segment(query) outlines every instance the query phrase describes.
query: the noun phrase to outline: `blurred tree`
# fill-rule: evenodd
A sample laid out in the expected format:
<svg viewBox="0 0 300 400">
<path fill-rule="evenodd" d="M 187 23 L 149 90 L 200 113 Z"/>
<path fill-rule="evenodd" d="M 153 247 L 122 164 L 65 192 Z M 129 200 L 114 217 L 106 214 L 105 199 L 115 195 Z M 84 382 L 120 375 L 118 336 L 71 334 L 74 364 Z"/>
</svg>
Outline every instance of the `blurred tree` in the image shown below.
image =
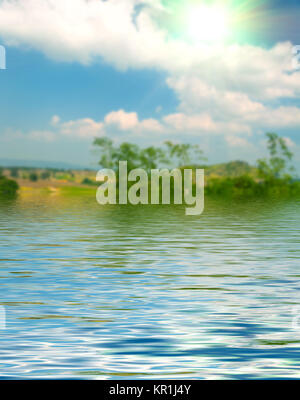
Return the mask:
<svg viewBox="0 0 300 400">
<path fill-rule="evenodd" d="M 19 169 L 16 167 L 11 167 L 10 170 L 10 176 L 14 178 L 18 178 L 19 176 Z"/>
<path fill-rule="evenodd" d="M 119 166 L 119 161 L 127 161 L 128 171 L 137 168 L 142 168 L 148 171 L 158 168 L 162 164 L 171 165 L 175 167 L 180 167 L 189 165 L 193 162 L 199 164 L 199 160 L 204 160 L 203 154 L 198 145 L 182 144 L 173 144 L 170 140 L 164 143 L 165 146 L 159 147 L 151 146 L 141 149 L 138 145 L 127 142 L 125 142 L 116 147 L 110 139 L 106 138 L 96 138 L 94 141 L 94 146 L 97 146 L 100 150 L 100 159 L 99 164 L 104 168 L 108 168 L 117 171 Z"/>
<path fill-rule="evenodd" d="M 32 171 L 29 175 L 29 180 L 33 182 L 36 182 L 38 180 L 38 176 L 37 173 L 33 172 Z"/>
<path fill-rule="evenodd" d="M 81 184 L 88 185 L 96 185 L 97 183 L 91 179 L 87 177 L 85 177 L 81 182 Z"/>
<path fill-rule="evenodd" d="M 111 139 L 107 138 L 95 138 L 93 144 L 95 146 L 99 147 L 100 149 L 100 157 L 99 163 L 103 168 L 114 169 L 116 168 L 116 163 L 118 162 L 117 158 L 116 149 L 113 145 L 113 143 Z"/>
<path fill-rule="evenodd" d="M 192 164 L 198 164 L 203 161 L 207 159 L 203 156 L 203 152 L 197 144 L 192 145 L 183 143 L 184 144 L 175 144 L 170 141 L 165 141 L 165 145 L 167 146 L 167 153 L 169 157 L 169 161 L 176 166 L 180 167 L 189 166 Z"/>
<path fill-rule="evenodd" d="M 283 178 L 288 179 L 292 178 L 290 174 L 295 170 L 291 165 L 291 162 L 294 154 L 290 151 L 284 138 L 280 137 L 275 133 L 267 133 L 268 142 L 269 158 L 261 159 L 257 160 L 257 164 L 259 176 L 265 180 L 276 179 L 281 179 Z"/>
<path fill-rule="evenodd" d="M 51 175 L 50 171 L 46 170 L 42 172 L 40 176 L 42 178 L 40 179 L 46 180 L 50 178 L 51 176 Z"/>
<path fill-rule="evenodd" d="M 167 156 L 166 152 L 162 149 L 157 147 L 151 146 L 141 150 L 140 155 L 141 167 L 148 171 L 151 171 L 151 169 L 157 169 L 160 163 L 164 164 L 168 163 Z"/>
<path fill-rule="evenodd" d="M 13 196 L 15 195 L 19 187 L 17 183 L 13 180 L 5 178 L 7 177 L 1 176 L 0 177 L 0 196 L 9 196 L 7 197 Z"/>
<path fill-rule="evenodd" d="M 127 142 L 123 142 L 115 151 L 115 155 L 114 153 L 115 159 L 116 164 L 117 162 L 116 169 L 118 169 L 118 162 L 121 161 L 127 161 L 128 172 L 136 168 L 143 167 L 141 164 L 141 159 L 140 155 L 141 151 L 138 145 L 129 143 Z"/>
</svg>

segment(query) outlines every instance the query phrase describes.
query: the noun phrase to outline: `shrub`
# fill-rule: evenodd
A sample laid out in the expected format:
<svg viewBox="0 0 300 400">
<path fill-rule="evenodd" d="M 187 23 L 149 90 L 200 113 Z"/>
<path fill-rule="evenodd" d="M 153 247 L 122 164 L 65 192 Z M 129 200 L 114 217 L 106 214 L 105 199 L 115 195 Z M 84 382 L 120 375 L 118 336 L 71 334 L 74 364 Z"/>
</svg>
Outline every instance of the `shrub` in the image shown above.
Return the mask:
<svg viewBox="0 0 300 400">
<path fill-rule="evenodd" d="M 15 195 L 19 187 L 17 183 L 13 180 L 7 179 L 6 177 L 2 176 L 0 176 L 0 196 L 8 196 L 10 197 Z"/>
<path fill-rule="evenodd" d="M 207 194 L 219 196 L 244 196 L 248 197 L 265 195 L 268 196 L 279 196 L 300 195 L 300 181 L 293 181 L 286 179 L 276 179 L 274 178 L 259 182 L 256 182 L 254 179 L 247 175 L 243 175 L 238 177 L 232 178 L 227 177 L 225 178 L 217 178 L 209 180 L 206 190 Z"/>
<path fill-rule="evenodd" d="M 49 179 L 51 175 L 49 171 L 43 171 L 41 174 L 41 179 L 45 180 Z"/>
<path fill-rule="evenodd" d="M 30 181 L 35 182 L 38 180 L 38 177 L 37 173 L 33 172 L 31 174 L 30 172 L 29 179 Z"/>
<path fill-rule="evenodd" d="M 87 177 L 85 177 L 82 181 L 81 183 L 85 185 L 95 185 L 96 183 L 89 178 Z"/>
<path fill-rule="evenodd" d="M 10 176 L 14 178 L 18 178 L 19 176 L 19 169 L 17 167 L 14 167 L 10 168 Z"/>
</svg>

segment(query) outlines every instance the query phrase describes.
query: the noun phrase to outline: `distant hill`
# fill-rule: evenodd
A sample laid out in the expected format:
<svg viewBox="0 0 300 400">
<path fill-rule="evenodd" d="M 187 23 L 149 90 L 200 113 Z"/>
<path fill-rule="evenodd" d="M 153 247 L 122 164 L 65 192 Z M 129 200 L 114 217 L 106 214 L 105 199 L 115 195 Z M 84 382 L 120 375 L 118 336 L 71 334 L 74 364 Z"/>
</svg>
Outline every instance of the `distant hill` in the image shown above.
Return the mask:
<svg viewBox="0 0 300 400">
<path fill-rule="evenodd" d="M 47 161 L 35 160 L 26 160 L 12 159 L 0 158 L 0 167 L 14 167 L 35 168 L 48 169 L 46 168 L 59 169 L 72 170 L 95 169 L 90 166 L 71 164 L 72 163 L 60 162 Z"/>
<path fill-rule="evenodd" d="M 221 177 L 225 176 L 230 177 L 235 177 L 243 175 L 249 175 L 253 177 L 257 176 L 257 169 L 244 161 L 231 161 L 231 162 L 212 165 L 210 166 L 206 166 L 205 169 L 206 176 L 211 177 Z"/>
<path fill-rule="evenodd" d="M 198 168 L 204 169 L 206 177 L 210 178 L 231 177 L 237 177 L 245 175 L 248 175 L 254 178 L 257 178 L 257 168 L 252 166 L 244 161 L 231 161 L 231 162 L 209 165 L 197 165 L 182 167 L 182 169 L 186 168 L 190 168 L 194 169 Z"/>
<path fill-rule="evenodd" d="M 205 169 L 205 175 L 210 178 L 217 177 L 235 177 L 243 175 L 249 175 L 253 177 L 257 177 L 257 169 L 244 161 L 230 161 L 232 162 L 209 165 L 205 165 L 200 167 Z M 27 160 L 9 159 L 0 159 L 0 167 L 9 168 L 14 167 L 30 169 L 30 168 L 45 169 L 73 170 L 89 170 L 93 171 L 98 169 L 97 167 L 85 166 L 68 163 L 64 162 L 42 161 L 35 160 L 31 161 Z M 197 166 L 198 168 L 201 166 Z"/>
</svg>

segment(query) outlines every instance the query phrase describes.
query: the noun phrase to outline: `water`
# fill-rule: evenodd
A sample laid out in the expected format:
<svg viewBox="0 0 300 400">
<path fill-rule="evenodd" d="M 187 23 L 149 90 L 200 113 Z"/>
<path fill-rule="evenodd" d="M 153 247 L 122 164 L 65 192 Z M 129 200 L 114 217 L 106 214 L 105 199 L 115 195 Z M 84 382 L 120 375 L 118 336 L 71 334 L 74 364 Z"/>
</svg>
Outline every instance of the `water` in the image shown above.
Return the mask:
<svg viewBox="0 0 300 400">
<path fill-rule="evenodd" d="M 0 377 L 7 378 L 187 379 L 300 378 L 300 289 L 299 240 L 300 222 L 299 203 L 290 201 L 269 203 L 262 201 L 237 202 L 207 201 L 205 214 L 200 217 L 186 217 L 182 206 L 100 206 L 89 196 L 74 197 L 55 194 L 40 195 L 23 193 L 16 201 L 0 204 L 0 305 L 4 306 L 6 314 L 6 329 L 0 329 Z"/>
</svg>

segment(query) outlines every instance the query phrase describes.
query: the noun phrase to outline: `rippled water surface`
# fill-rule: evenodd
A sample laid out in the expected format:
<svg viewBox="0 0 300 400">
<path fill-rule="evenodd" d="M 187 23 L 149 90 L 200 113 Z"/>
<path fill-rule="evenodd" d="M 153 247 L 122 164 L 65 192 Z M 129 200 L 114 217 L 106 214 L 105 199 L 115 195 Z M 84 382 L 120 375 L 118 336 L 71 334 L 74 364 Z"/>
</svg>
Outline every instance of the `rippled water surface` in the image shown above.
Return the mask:
<svg viewBox="0 0 300 400">
<path fill-rule="evenodd" d="M 237 202 L 207 201 L 205 213 L 200 217 L 185 217 L 184 208 L 171 206 L 101 207 L 89 196 L 76 197 L 57 195 L 23 195 L 15 201 L 0 204 L 0 304 L 6 312 L 6 329 L 0 329 L 0 377 L 5 378 L 159 379 L 292 378 L 300 378 L 300 280 L 299 245 L 300 215 L 298 202 Z"/>
</svg>

